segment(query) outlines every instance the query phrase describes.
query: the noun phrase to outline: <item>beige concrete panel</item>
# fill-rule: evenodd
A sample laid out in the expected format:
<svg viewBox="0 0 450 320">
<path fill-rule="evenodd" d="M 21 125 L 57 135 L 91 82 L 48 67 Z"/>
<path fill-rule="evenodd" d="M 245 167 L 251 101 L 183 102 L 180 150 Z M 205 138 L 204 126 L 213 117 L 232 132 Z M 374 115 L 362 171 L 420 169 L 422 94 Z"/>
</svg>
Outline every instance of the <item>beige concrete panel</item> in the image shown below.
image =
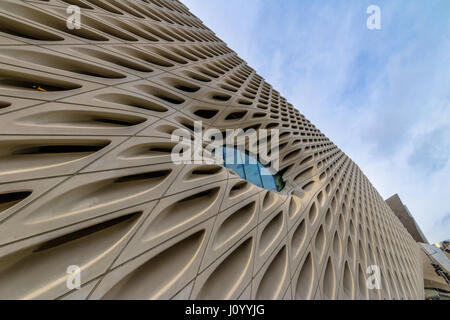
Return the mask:
<svg viewBox="0 0 450 320">
<path fill-rule="evenodd" d="M 73 78 L 65 77 L 54 74 L 46 73 L 36 70 L 22 68 L 0 63 L 0 73 L 2 80 L 0 83 L 0 95 L 13 96 L 46 101 L 59 99 L 84 92 L 104 87 L 103 85 Z M 41 87 L 41 90 L 36 89 Z"/>
<path fill-rule="evenodd" d="M 258 219 L 259 205 L 259 195 L 255 195 L 248 198 L 218 214 L 214 226 L 213 232 L 207 248 L 208 255 L 205 256 L 202 263 L 202 268 L 209 265 L 233 246 L 238 241 L 247 234 L 256 228 Z"/>
<path fill-rule="evenodd" d="M 90 299 L 168 299 L 180 290 L 194 278 L 205 249 L 207 240 L 212 228 L 212 219 L 195 227 L 176 237 L 162 243 L 155 248 L 140 255 L 136 258 L 115 268 L 106 275 L 90 297 Z"/>
<path fill-rule="evenodd" d="M 249 284 L 242 294 L 240 296 L 238 299 L 239 300 L 250 300 L 251 298 L 251 292 L 252 286 L 253 285 Z"/>
<path fill-rule="evenodd" d="M 4 184 L 0 184 L 0 193 L 2 196 L 2 200 L 0 204 L 0 221 L 4 221 L 10 216 L 19 211 L 37 199 L 38 199 L 51 188 L 64 180 L 64 178 L 47 178 L 49 179 L 44 179 L 32 181 L 23 181 Z"/>
<path fill-rule="evenodd" d="M 292 273 L 296 272 L 299 266 L 299 263 L 306 253 L 308 246 L 309 241 L 311 237 L 310 227 L 305 219 L 300 219 L 293 227 L 289 232 L 288 239 L 289 239 L 288 243 L 289 251 L 291 262 L 290 264 L 292 269 L 291 271 Z"/>
<path fill-rule="evenodd" d="M 103 170 L 108 170 L 118 168 L 134 167 L 139 166 L 166 163 L 172 163 L 171 155 L 172 149 L 178 144 L 166 139 L 162 138 L 131 137 L 119 145 L 99 160 L 92 163 L 82 171 L 85 172 L 89 172 Z M 186 143 L 186 147 L 191 146 Z"/>
<path fill-rule="evenodd" d="M 78 104 L 90 105 L 95 106 L 132 112 L 137 114 L 141 113 L 156 117 L 163 117 L 175 111 L 172 108 L 163 104 L 159 101 L 153 101 L 141 95 L 136 94 L 132 92 L 114 88 L 105 88 L 98 90 L 89 92 L 85 94 L 61 100 L 63 102 Z"/>
<path fill-rule="evenodd" d="M 221 182 L 215 182 L 204 186 L 166 197 L 160 200 L 155 208 L 127 247 L 115 263 L 117 265 L 122 263 L 139 254 L 144 250 L 148 250 L 156 245 L 169 239 L 182 232 L 185 232 L 194 226 L 216 215 L 223 197 L 224 189 Z"/>
<path fill-rule="evenodd" d="M 61 103 L 55 103 L 51 102 L 2 115 L 5 123 L 0 129 L 0 134 L 25 134 L 29 133 L 45 135 L 74 135 L 115 136 L 131 136 L 157 120 L 156 118 L 142 114 L 131 113 L 118 110 L 111 110 L 89 106 Z"/>
<path fill-rule="evenodd" d="M 258 227 L 256 241 L 256 251 L 254 273 L 257 273 L 262 266 L 267 260 L 273 251 L 286 236 L 287 234 L 287 207 L 285 203 L 282 207 L 278 208 L 264 220 L 259 222 Z"/>
<path fill-rule="evenodd" d="M 194 133 L 186 128 L 182 127 L 178 123 L 174 121 L 170 121 L 162 119 L 141 131 L 135 136 L 152 137 L 159 137 L 164 138 L 170 141 L 175 130 L 180 129 L 185 129 L 178 134 L 176 138 L 180 136 L 192 141 L 194 138 Z"/>
<path fill-rule="evenodd" d="M 184 288 L 178 292 L 175 296 L 170 299 L 172 300 L 189 300 L 190 296 L 194 283 L 194 281 L 193 281 Z"/>
<path fill-rule="evenodd" d="M 284 297 L 283 300 L 294 300 L 293 296 L 292 295 L 292 288 L 290 287 L 289 286 L 288 291 L 287 289 Z"/>
<path fill-rule="evenodd" d="M 40 47 L 28 46 L 16 46 L 6 47 L 0 48 L 0 55 L 3 63 L 13 65 L 20 66 L 29 69 L 36 69 L 47 74 L 58 72 L 59 75 L 65 76 L 84 81 L 96 82 L 102 85 L 115 85 L 124 82 L 136 80 L 137 77 L 120 71 L 90 63 L 75 57 L 67 57 L 67 55 L 54 52 Z"/>
<path fill-rule="evenodd" d="M 59 299 L 63 300 L 85 300 L 93 289 L 97 284 L 99 280 L 95 280 L 83 286 L 79 289 L 77 289 L 66 295 L 65 295 Z"/>
<path fill-rule="evenodd" d="M 2 283 L 0 294 L 0 298 L 29 299 L 49 299 L 57 297 L 69 290 L 66 283 L 70 274 L 67 270 L 69 266 L 77 266 L 81 269 L 80 277 L 83 282 L 89 281 L 104 272 L 124 245 L 139 223 L 142 213 L 138 212 L 131 213 L 127 212 L 125 216 L 106 221 L 93 227 L 83 229 L 42 243 L 31 247 L 25 248 L 1 258 L 0 278 Z M 29 268 L 35 272 L 26 272 Z"/>
<path fill-rule="evenodd" d="M 250 282 L 252 277 L 252 272 L 256 245 L 255 238 L 257 232 L 253 231 L 242 239 L 204 271 L 201 271 L 196 280 L 194 288 L 192 293 L 191 298 L 196 299 L 235 299 L 240 296 Z"/>
<path fill-rule="evenodd" d="M 156 204 L 155 200 L 154 202 L 149 202 L 142 205 L 128 208 L 124 210 L 120 210 L 112 212 L 106 215 L 99 216 L 93 219 L 91 219 L 50 231 L 7 244 L 1 247 L 0 256 L 3 257 L 22 249 L 31 247 L 63 237 L 69 234 L 78 234 L 83 235 L 84 233 L 78 231 L 95 227 L 111 220 L 134 213 L 139 213 L 144 216 L 147 216 L 150 211 Z M 72 237 L 67 240 L 73 239 L 77 239 L 77 237 Z M 139 220 L 143 222 L 143 219 Z"/>
<path fill-rule="evenodd" d="M 61 53 L 70 57 L 77 57 L 89 62 L 102 65 L 103 66 L 119 70 L 121 72 L 128 74 L 134 74 L 136 77 L 145 78 L 164 71 L 158 69 L 143 62 L 137 61 L 134 59 L 128 58 L 122 54 L 109 49 L 114 45 L 95 46 L 79 44 L 79 45 L 66 46 L 52 45 L 44 46 L 52 51 Z"/>
<path fill-rule="evenodd" d="M 23 5 L 22 1 L 12 0 L 6 0 L 2 8 L 5 12 L 13 16 L 20 17 L 20 18 L 43 27 L 46 27 L 50 29 L 54 32 L 58 32 L 63 37 L 67 37 L 74 38 L 81 41 L 91 43 L 101 43 L 110 41 L 109 38 L 101 34 L 97 29 L 90 26 L 85 26 L 79 29 L 75 28 L 71 29 L 67 28 L 66 20 L 68 16 L 65 10 L 54 9 L 54 12 L 50 12 L 49 8 L 54 7 L 46 4 L 48 3 L 30 3 L 27 5 Z"/>
<path fill-rule="evenodd" d="M 228 170 L 219 164 L 190 164 L 184 166 L 177 179 L 177 183 L 170 186 L 165 195 L 172 195 L 205 186 L 220 183 L 221 193 L 225 193 L 226 184 L 230 174 Z M 223 203 L 222 199 L 219 204 L 219 208 L 222 202 Z M 220 197 L 223 199 L 224 194 Z"/>
<path fill-rule="evenodd" d="M 172 55 L 168 55 L 166 50 L 160 49 L 148 50 L 145 48 L 151 48 L 150 46 L 146 46 L 146 47 L 134 45 L 135 46 L 123 45 L 112 45 L 107 48 L 114 53 L 119 54 L 127 58 L 148 66 L 149 67 L 156 70 L 161 70 L 168 71 L 179 68 L 181 64 L 173 59 Z M 150 75 L 152 78 L 153 74 Z M 171 57 L 172 59 L 167 58 Z"/>
<path fill-rule="evenodd" d="M 265 219 L 282 205 L 286 202 L 287 198 L 286 196 L 276 192 L 272 190 L 266 190 L 261 193 L 260 201 L 261 203 L 260 209 L 261 207 L 261 210 L 259 216 L 259 221 L 265 220 Z"/>
<path fill-rule="evenodd" d="M 153 166 L 101 172 L 74 176 L 68 179 L 56 188 L 47 193 L 32 204 L 0 225 L 0 232 L 4 235 L 2 243 L 9 240 L 17 240 L 67 225 L 105 214 L 111 211 L 156 199 L 162 196 L 166 188 L 166 184 L 170 184 L 175 178 L 180 168 L 172 164 L 162 164 Z"/>
<path fill-rule="evenodd" d="M 340 300 L 353 300 L 355 297 L 355 277 L 354 273 L 347 262 L 344 262 L 339 279 L 340 279 L 340 283 L 339 287 L 338 296 Z"/>
<path fill-rule="evenodd" d="M 13 13 L 15 9 L 5 10 L 2 6 L 2 11 L 0 11 L 1 31 L 9 40 L 5 43 L 10 44 L 11 41 L 36 45 L 57 43 L 60 44 L 79 44 L 85 42 L 65 33 L 41 24 L 35 24 L 37 23 Z"/>
<path fill-rule="evenodd" d="M 273 253 L 267 260 L 259 272 L 255 276 L 252 285 L 252 299 L 271 300 L 281 300 L 285 295 L 291 280 L 291 272 L 290 272 L 288 247 L 283 240 Z"/>
<path fill-rule="evenodd" d="M 10 112 L 28 107 L 33 105 L 37 105 L 42 103 L 42 101 L 36 100 L 23 99 L 15 97 L 0 95 L 0 114 L 5 114 Z"/>
<path fill-rule="evenodd" d="M 0 137 L 0 176 L 2 182 L 8 182 L 31 179 L 42 178 L 48 176 L 53 176 L 74 174 L 82 168 L 107 152 L 123 141 L 123 137 L 99 136 L 59 136 L 30 136 L 26 135 L 12 136 L 5 135 Z"/>
<path fill-rule="evenodd" d="M 11 45 L 26 44 L 22 41 L 14 40 L 7 36 L 0 35 L 0 44 L 3 45 Z M 4 17 L 0 14 L 0 16 L 2 16 L 0 19 L 1 19 Z M 5 21 L 4 19 L 3 21 Z M 12 35 L 11 37 L 13 37 Z"/>
<path fill-rule="evenodd" d="M 293 275 L 292 280 L 293 298 L 299 300 L 308 300 L 312 299 L 317 286 L 318 278 L 317 280 L 316 265 L 314 257 L 311 253 L 308 247 L 307 251 L 301 261 L 297 270 Z"/>
<path fill-rule="evenodd" d="M 188 105 L 192 102 L 192 98 L 186 96 L 179 92 L 181 90 L 174 90 L 176 89 L 161 86 L 161 85 L 149 80 L 137 80 L 139 81 L 131 82 L 116 87 L 150 98 L 158 104 L 161 105 L 178 110 L 182 109 Z"/>
<path fill-rule="evenodd" d="M 240 177 L 236 178 L 236 176 L 230 173 L 226 191 L 225 192 L 224 199 L 221 205 L 220 212 L 228 208 L 240 203 L 245 200 L 253 196 L 258 193 L 258 194 L 265 193 L 265 191 L 261 191 L 261 189 L 247 181 L 241 179 Z M 259 215 L 262 209 L 259 209 L 257 213 Z M 260 200 L 257 201 L 261 202 Z"/>
</svg>

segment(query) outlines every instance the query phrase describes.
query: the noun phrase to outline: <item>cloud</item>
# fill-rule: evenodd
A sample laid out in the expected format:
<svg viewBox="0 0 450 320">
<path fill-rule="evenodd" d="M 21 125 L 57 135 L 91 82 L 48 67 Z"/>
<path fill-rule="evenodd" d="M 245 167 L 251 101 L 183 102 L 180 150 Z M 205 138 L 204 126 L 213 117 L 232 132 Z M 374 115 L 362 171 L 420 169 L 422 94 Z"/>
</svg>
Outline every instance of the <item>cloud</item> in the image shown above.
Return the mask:
<svg viewBox="0 0 450 320">
<path fill-rule="evenodd" d="M 439 222 L 450 212 L 450 202 L 444 201 L 450 193 L 449 130 L 450 122 L 450 3 L 446 0 L 437 0 L 430 3 L 418 0 L 402 1 L 377 0 L 381 10 L 381 30 L 375 31 L 366 29 L 366 9 L 373 1 L 321 1 L 268 0 L 224 1 L 184 0 L 186 4 L 213 30 L 312 122 L 356 162 L 384 198 L 398 193 L 430 241 L 436 242 L 448 237 L 449 226 Z"/>
<path fill-rule="evenodd" d="M 440 236 L 439 241 L 433 241 L 432 243 L 440 242 L 445 240 L 449 241 L 450 239 L 450 213 L 448 213 L 445 215 L 440 219 L 435 222 L 434 226 L 435 227 L 433 228 L 446 230 Z"/>
<path fill-rule="evenodd" d="M 444 168 L 450 158 L 450 127 L 440 127 L 416 139 L 416 143 L 413 151 L 408 158 L 408 162 L 413 168 L 425 173 L 432 173 L 440 170 Z"/>
<path fill-rule="evenodd" d="M 449 213 L 443 217 L 443 218 L 438 222 L 443 224 L 446 225 L 450 224 L 450 213 Z"/>
</svg>

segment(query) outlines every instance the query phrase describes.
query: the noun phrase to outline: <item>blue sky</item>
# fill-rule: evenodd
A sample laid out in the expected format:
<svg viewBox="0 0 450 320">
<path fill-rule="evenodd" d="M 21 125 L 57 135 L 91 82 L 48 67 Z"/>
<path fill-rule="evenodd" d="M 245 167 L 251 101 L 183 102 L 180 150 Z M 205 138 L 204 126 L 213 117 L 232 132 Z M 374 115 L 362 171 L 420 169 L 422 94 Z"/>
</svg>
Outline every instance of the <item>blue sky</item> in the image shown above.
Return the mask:
<svg viewBox="0 0 450 320">
<path fill-rule="evenodd" d="M 397 193 L 408 207 L 430 242 L 437 242 L 450 237 L 450 1 L 446 0 L 357 0 L 348 1 L 326 0 L 181 0 L 197 16 L 322 131 L 358 164 L 384 198 Z M 369 5 L 378 5 L 381 10 L 381 30 L 368 30 L 366 26 L 367 15 L 366 10 Z"/>
</svg>

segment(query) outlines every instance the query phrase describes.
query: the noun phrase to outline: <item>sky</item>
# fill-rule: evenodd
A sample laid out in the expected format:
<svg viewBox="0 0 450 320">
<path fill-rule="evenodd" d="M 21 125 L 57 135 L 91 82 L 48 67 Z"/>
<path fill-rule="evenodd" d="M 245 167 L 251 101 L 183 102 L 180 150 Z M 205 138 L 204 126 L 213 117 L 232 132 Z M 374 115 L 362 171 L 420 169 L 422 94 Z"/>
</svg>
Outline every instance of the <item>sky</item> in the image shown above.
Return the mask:
<svg viewBox="0 0 450 320">
<path fill-rule="evenodd" d="M 342 150 L 354 160 L 385 199 L 397 193 L 409 209 L 427 238 L 432 243 L 450 238 L 450 0 L 360 0 L 356 1 L 312 0 L 181 0 L 198 17 L 283 96 Z M 371 15 L 366 12 L 370 4 L 380 7 L 381 29 L 369 31 L 366 22 Z"/>
</svg>

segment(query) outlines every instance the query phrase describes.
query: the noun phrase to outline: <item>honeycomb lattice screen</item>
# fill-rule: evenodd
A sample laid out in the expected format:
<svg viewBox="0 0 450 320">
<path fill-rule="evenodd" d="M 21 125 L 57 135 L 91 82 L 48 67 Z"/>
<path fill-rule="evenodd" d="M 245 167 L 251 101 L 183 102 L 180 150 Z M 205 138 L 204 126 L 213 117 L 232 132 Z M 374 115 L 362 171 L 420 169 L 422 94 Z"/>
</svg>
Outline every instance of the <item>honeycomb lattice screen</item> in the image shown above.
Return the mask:
<svg viewBox="0 0 450 320">
<path fill-rule="evenodd" d="M 174 0 L 0 0 L 0 299 L 423 299 L 423 278 L 417 245 L 358 167 L 182 4 Z M 275 128 L 280 130 L 280 168 L 287 187 L 280 193 L 263 189 L 243 180 L 220 164 L 176 164 L 171 161 L 171 133 L 178 128 L 192 130 L 193 122 L 202 120 L 204 128 Z M 68 29 L 66 22 L 68 5 L 81 7 L 81 29 Z M 368 288 L 367 266 L 378 265 L 381 271 L 381 290 Z M 79 266 L 81 287 L 72 289 L 67 284 L 71 265 Z"/>
</svg>

